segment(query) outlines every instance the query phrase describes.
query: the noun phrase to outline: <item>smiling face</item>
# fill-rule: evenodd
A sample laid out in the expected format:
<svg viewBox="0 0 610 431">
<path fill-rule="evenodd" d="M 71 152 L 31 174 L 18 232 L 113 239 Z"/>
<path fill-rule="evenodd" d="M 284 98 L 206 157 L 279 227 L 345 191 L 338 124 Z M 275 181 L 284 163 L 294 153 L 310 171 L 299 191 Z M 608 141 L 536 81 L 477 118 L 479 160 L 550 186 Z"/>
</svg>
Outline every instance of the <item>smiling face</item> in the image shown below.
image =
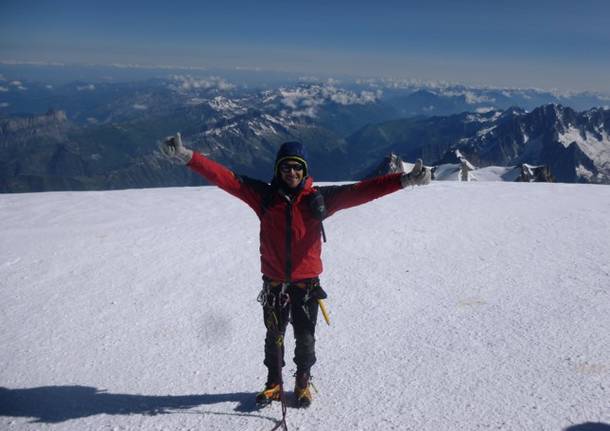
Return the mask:
<svg viewBox="0 0 610 431">
<path fill-rule="evenodd" d="M 282 162 L 279 166 L 279 170 L 281 178 L 284 182 L 289 188 L 297 188 L 303 179 L 304 173 L 304 169 L 303 164 L 297 161 L 293 160 L 287 160 Z"/>
</svg>

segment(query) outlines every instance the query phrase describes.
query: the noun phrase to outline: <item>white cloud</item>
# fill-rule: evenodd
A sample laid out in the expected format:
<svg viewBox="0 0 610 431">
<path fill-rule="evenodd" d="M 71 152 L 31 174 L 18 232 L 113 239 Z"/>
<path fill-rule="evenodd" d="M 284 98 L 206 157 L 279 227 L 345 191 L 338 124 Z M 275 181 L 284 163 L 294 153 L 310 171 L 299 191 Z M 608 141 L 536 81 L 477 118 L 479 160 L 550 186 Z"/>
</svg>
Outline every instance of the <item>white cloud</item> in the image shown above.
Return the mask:
<svg viewBox="0 0 610 431">
<path fill-rule="evenodd" d="M 300 107 L 311 107 L 315 105 L 323 103 L 316 95 L 308 90 L 308 88 L 299 88 L 293 89 L 280 89 L 281 101 L 282 104 L 291 109 L 296 110 Z"/>
<path fill-rule="evenodd" d="M 376 79 L 371 78 L 369 79 L 357 79 L 356 78 L 355 83 L 359 85 L 366 85 L 373 88 L 377 88 L 381 86 L 380 82 Z"/>
<path fill-rule="evenodd" d="M 441 90 L 449 87 L 453 84 L 443 81 L 428 81 L 417 79 L 407 79 L 385 78 L 371 78 L 369 79 L 359 79 L 355 82 L 360 85 L 367 85 L 373 88 L 388 88 L 400 90 L 414 90 L 426 88 L 433 90 Z"/>
<path fill-rule="evenodd" d="M 200 89 L 216 89 L 225 91 L 235 88 L 235 86 L 227 81 L 223 78 L 215 76 L 200 79 L 187 75 L 172 75 L 171 79 L 176 83 L 170 86 L 170 87 L 176 90 L 183 91 L 188 91 Z"/>
<path fill-rule="evenodd" d="M 9 90 L 8 88 L 1 86 L 0 87 L 0 92 L 8 92 Z"/>
<path fill-rule="evenodd" d="M 474 91 L 466 90 L 459 88 L 438 88 L 437 94 L 448 97 L 457 97 L 464 96 L 466 103 L 471 104 L 485 103 L 486 102 L 491 103 L 495 103 L 495 98 L 480 94 L 475 93 Z"/>
<path fill-rule="evenodd" d="M 380 99 L 382 95 L 382 91 L 378 90 L 374 92 L 370 91 L 361 91 L 359 95 L 355 93 L 342 90 L 331 96 L 331 100 L 335 102 L 343 105 L 362 104 L 373 103 Z"/>
<path fill-rule="evenodd" d="M 147 110 L 148 108 L 148 106 L 146 105 L 135 103 L 132 107 L 137 110 Z"/>
<path fill-rule="evenodd" d="M 488 102 L 492 103 L 496 101 L 494 98 L 483 95 L 477 95 L 474 93 L 470 91 L 466 91 L 464 94 L 467 103 L 470 104 L 474 104 Z"/>
<path fill-rule="evenodd" d="M 65 66 L 65 64 L 63 63 L 58 62 L 36 61 L 32 61 L 10 60 L 0 60 L 0 64 L 9 65 L 21 65 L 44 66 Z"/>
<path fill-rule="evenodd" d="M 241 71 L 250 71 L 259 72 L 263 70 L 261 67 L 257 66 L 235 66 L 234 70 Z"/>
<path fill-rule="evenodd" d="M 95 89 L 95 85 L 91 84 L 89 84 L 87 85 L 81 86 L 77 86 L 77 90 L 80 91 L 94 91 Z"/>
<path fill-rule="evenodd" d="M 187 103 L 189 105 L 198 105 L 202 104 L 206 102 L 206 99 L 196 97 L 192 97 Z"/>
<path fill-rule="evenodd" d="M 491 107 L 480 107 L 475 110 L 475 111 L 482 114 L 490 112 L 495 110 L 495 108 Z"/>
<path fill-rule="evenodd" d="M 417 90 L 426 89 L 440 95 L 449 96 L 464 96 L 469 104 L 484 103 L 496 103 L 495 99 L 488 95 L 481 95 L 479 91 L 484 90 L 501 92 L 502 96 L 509 97 L 520 96 L 527 99 L 531 99 L 533 94 L 538 94 L 542 95 L 550 93 L 558 97 L 572 97 L 581 94 L 591 94 L 597 97 L 603 97 L 603 93 L 597 92 L 560 91 L 556 89 L 544 89 L 532 87 L 511 87 L 488 85 L 471 85 L 454 81 L 428 81 L 416 79 L 372 78 L 365 79 L 356 79 L 355 83 L 359 85 L 366 85 L 372 88 L 390 88 L 394 90 L 417 91 Z"/>
<path fill-rule="evenodd" d="M 319 106 L 327 103 L 332 102 L 342 105 L 364 104 L 376 102 L 382 95 L 382 90 L 372 91 L 362 91 L 359 93 L 337 88 L 331 85 L 312 85 L 305 87 L 298 87 L 294 89 L 280 89 L 281 103 L 292 111 L 289 115 L 300 117 L 304 116 L 315 117 Z"/>
<path fill-rule="evenodd" d="M 8 84 L 15 87 L 19 90 L 23 91 L 27 90 L 27 87 L 23 86 L 22 82 L 17 80 L 13 80 Z"/>
<path fill-rule="evenodd" d="M 201 66 L 181 66 L 177 65 L 155 64 L 149 64 L 127 63 L 113 63 L 109 65 L 109 66 L 121 69 L 156 69 L 179 70 L 194 70 L 198 71 L 207 70 L 207 67 Z"/>
<path fill-rule="evenodd" d="M 2 102 L 1 104 L 0 102 L 0 108 L 5 108 L 9 106 L 10 106 L 10 104 L 6 102 Z"/>
<path fill-rule="evenodd" d="M 339 93 L 331 94 L 329 99 L 336 103 L 343 105 L 349 105 L 355 103 L 355 101 L 357 97 L 356 95 L 352 93 L 338 92 Z"/>
<path fill-rule="evenodd" d="M 317 114 L 315 107 L 312 106 L 303 110 L 296 110 L 291 112 L 289 116 L 296 117 L 305 117 L 314 118 L 318 115 Z"/>
<path fill-rule="evenodd" d="M 49 89 L 50 90 L 54 88 L 53 85 L 48 84 L 44 86 L 46 87 L 45 88 Z"/>
<path fill-rule="evenodd" d="M 321 81 L 322 80 L 318 77 L 314 76 L 301 76 L 299 77 L 298 77 L 297 81 L 305 83 L 316 83 Z"/>
</svg>

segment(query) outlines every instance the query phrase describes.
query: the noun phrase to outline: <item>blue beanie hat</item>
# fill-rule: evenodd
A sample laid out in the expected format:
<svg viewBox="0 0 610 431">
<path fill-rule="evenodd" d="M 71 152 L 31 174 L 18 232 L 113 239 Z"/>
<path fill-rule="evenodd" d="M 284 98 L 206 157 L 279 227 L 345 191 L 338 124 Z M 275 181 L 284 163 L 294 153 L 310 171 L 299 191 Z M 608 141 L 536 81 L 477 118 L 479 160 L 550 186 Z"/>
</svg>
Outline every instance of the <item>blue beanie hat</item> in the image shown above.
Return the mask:
<svg viewBox="0 0 610 431">
<path fill-rule="evenodd" d="M 303 177 L 307 177 L 308 173 L 308 165 L 307 161 L 308 157 L 307 152 L 304 146 L 299 142 L 293 141 L 283 143 L 278 151 L 274 167 L 274 172 L 277 177 L 279 177 L 279 166 L 283 161 L 288 160 L 294 160 L 299 162 L 304 165 L 304 172 Z"/>
</svg>

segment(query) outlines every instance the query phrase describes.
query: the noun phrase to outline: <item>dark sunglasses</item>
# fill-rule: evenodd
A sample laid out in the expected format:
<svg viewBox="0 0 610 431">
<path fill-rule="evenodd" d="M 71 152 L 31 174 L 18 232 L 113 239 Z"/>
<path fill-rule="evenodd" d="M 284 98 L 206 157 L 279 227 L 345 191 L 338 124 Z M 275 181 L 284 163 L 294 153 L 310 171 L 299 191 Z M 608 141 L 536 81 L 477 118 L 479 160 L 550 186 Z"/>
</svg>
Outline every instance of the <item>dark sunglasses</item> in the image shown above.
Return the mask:
<svg viewBox="0 0 610 431">
<path fill-rule="evenodd" d="M 279 168 L 282 173 L 288 173 L 292 170 L 296 171 L 294 172 L 299 172 L 303 171 L 304 167 L 302 164 L 298 163 L 283 163 L 281 164 L 280 164 Z"/>
</svg>

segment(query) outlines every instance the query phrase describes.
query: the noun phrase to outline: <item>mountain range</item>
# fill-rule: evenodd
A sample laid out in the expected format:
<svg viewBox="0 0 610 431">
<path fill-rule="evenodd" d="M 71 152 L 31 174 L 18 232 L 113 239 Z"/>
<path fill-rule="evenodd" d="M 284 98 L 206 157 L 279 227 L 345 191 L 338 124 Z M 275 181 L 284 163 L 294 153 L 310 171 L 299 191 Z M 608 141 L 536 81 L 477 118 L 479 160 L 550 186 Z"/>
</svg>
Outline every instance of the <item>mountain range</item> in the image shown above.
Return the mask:
<svg viewBox="0 0 610 431">
<path fill-rule="evenodd" d="M 361 164 L 358 168 L 363 169 L 377 161 L 379 152 L 386 153 L 393 152 L 399 154 L 406 160 L 421 158 L 428 164 L 432 165 L 445 163 L 455 150 L 459 150 L 469 161 L 479 167 L 494 166 L 511 166 L 524 163 L 547 166 L 554 177 L 558 182 L 610 183 L 610 109 L 596 108 L 583 112 L 577 112 L 570 108 L 552 104 L 539 107 L 530 112 L 518 108 L 482 113 L 465 113 L 441 117 L 403 119 L 367 126 L 347 138 L 350 151 Z"/>
<path fill-rule="evenodd" d="M 0 192 L 129 188 L 202 184 L 201 179 L 182 168 L 170 164 L 159 155 L 157 147 L 161 139 L 180 130 L 187 145 L 246 175 L 268 178 L 277 147 L 286 140 L 300 140 L 308 146 L 314 179 L 327 181 L 354 179 L 369 171 L 392 151 L 407 159 L 421 158 L 429 165 L 442 163 L 448 153 L 457 150 L 478 166 L 529 164 L 547 165 L 558 182 L 610 183 L 610 110 L 599 106 L 580 111 L 555 102 L 566 101 L 578 107 L 604 103 L 604 97 L 587 94 L 561 96 L 539 90 L 475 89 L 466 87 L 401 85 L 385 82 L 362 82 L 343 85 L 331 82 L 304 83 L 265 89 L 237 86 L 219 77 L 195 78 L 188 76 L 172 76 L 171 78 L 122 83 L 98 83 L 74 82 L 57 86 L 40 82 L 0 79 Z"/>
</svg>

